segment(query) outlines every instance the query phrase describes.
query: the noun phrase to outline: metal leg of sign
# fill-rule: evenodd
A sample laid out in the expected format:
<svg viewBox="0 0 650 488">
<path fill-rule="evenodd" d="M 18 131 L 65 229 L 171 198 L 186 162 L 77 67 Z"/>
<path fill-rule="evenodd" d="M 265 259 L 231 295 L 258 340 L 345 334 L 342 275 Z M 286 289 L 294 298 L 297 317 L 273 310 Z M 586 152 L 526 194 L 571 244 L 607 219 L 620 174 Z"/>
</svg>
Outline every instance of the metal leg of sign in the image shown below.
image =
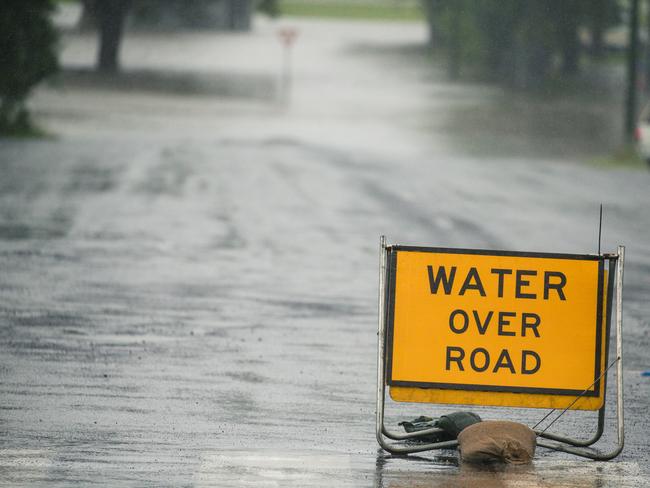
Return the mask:
<svg viewBox="0 0 650 488">
<path fill-rule="evenodd" d="M 624 260 L 625 250 L 624 246 L 618 246 L 616 269 L 616 343 L 617 364 L 616 373 L 617 393 L 616 405 L 617 417 L 617 447 L 609 452 L 603 452 L 593 449 L 584 449 L 595 442 L 601 437 L 604 424 L 604 407 L 599 411 L 598 430 L 594 438 L 589 440 L 590 443 L 573 440 L 550 434 L 544 434 L 539 436 L 564 443 L 547 442 L 538 438 L 537 444 L 538 446 L 560 451 L 595 460 L 604 461 L 612 459 L 619 455 L 624 446 L 623 373 L 622 328 L 622 302 L 623 282 Z"/>
<path fill-rule="evenodd" d="M 435 428 L 425 429 L 419 431 L 407 433 L 399 433 L 388 430 L 383 424 L 382 427 L 382 431 L 385 436 L 391 439 L 396 440 L 403 440 L 410 439 L 432 434 L 436 434 L 444 432 L 444 430 L 439 428 Z"/>
<path fill-rule="evenodd" d="M 441 430 L 434 428 L 412 433 L 397 433 L 389 431 L 384 425 L 385 389 L 386 382 L 385 373 L 386 369 L 385 358 L 385 338 L 386 322 L 385 318 L 386 264 L 387 253 L 385 237 L 383 235 L 380 240 L 380 264 L 379 287 L 379 313 L 377 363 L 377 387 L 376 410 L 376 438 L 381 447 L 392 454 L 406 454 L 438 449 L 454 449 L 458 444 L 457 440 L 413 445 L 399 445 L 388 442 L 385 437 L 395 440 L 404 440 L 438 432 Z"/>
<path fill-rule="evenodd" d="M 604 421 L 605 407 L 603 406 L 598 412 L 598 421 L 596 434 L 590 438 L 586 440 L 574 439 L 551 433 L 538 431 L 535 431 L 539 437 L 568 444 L 577 447 L 587 447 L 593 445 L 601 438 L 604 431 Z"/>
</svg>

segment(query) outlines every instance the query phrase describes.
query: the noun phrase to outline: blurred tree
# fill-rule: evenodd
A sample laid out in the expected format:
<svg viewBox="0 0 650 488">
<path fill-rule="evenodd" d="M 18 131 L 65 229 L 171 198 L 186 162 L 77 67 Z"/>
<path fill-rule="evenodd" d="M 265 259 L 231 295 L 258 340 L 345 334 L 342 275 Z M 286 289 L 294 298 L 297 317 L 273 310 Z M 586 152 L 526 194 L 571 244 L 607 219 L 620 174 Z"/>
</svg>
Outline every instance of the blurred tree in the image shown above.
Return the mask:
<svg viewBox="0 0 650 488">
<path fill-rule="evenodd" d="M 591 40 L 591 53 L 594 58 L 599 59 L 603 57 L 604 53 L 604 33 L 606 25 L 607 13 L 608 4 L 612 1 L 604 0 L 593 0 L 593 6 L 591 10 L 590 20 Z"/>
<path fill-rule="evenodd" d="M 252 13 L 253 9 L 253 4 L 252 0 L 228 0 L 227 6 L 228 16 L 228 23 L 227 28 L 231 30 L 242 31 L 250 30 L 251 26 Z"/>
<path fill-rule="evenodd" d="M 549 17 L 556 19 L 558 51 L 560 51 L 562 60 L 561 67 L 562 73 L 566 75 L 572 75 L 578 72 L 579 65 L 580 45 L 580 40 L 578 34 L 578 28 L 583 20 L 583 16 L 589 5 L 584 3 L 586 0 L 554 0 L 552 7 L 555 11 Z"/>
<path fill-rule="evenodd" d="M 257 8 L 259 11 L 271 17 L 277 17 L 280 13 L 278 2 L 278 0 L 260 0 L 258 3 Z"/>
<path fill-rule="evenodd" d="M 56 48 L 57 36 L 50 17 L 54 6 L 47 0 L 3 0 L 0 4 L 0 132 L 25 132 L 32 130 L 25 102 L 32 88 L 38 83 L 56 71 L 58 67 Z"/>
<path fill-rule="evenodd" d="M 627 53 L 627 82 L 625 112 L 624 118 L 625 122 L 625 137 L 628 142 L 633 142 L 634 138 L 635 128 L 637 123 L 638 93 L 637 95 L 638 73 L 639 35 L 638 29 L 639 23 L 639 0 L 631 0 L 629 7 L 629 23 Z"/>
<path fill-rule="evenodd" d="M 473 66 L 481 66 L 489 73 L 517 87 L 526 88 L 538 86 L 551 76 L 569 76 L 577 73 L 580 66 L 581 49 L 580 28 L 587 27 L 591 29 L 593 52 L 602 52 L 603 30 L 616 19 L 618 0 L 546 0 L 542 1 L 498 0 L 474 0 L 467 2 L 456 0 L 422 0 L 429 29 L 429 38 L 434 47 L 442 47 L 447 51 L 450 77 L 455 77 L 460 71 L 460 64 L 471 62 Z"/>
<path fill-rule="evenodd" d="M 441 46 L 446 50 L 448 75 L 454 80 L 459 78 L 463 59 L 471 31 L 467 31 L 464 27 L 472 13 L 471 7 L 466 9 L 465 0 L 422 0 L 429 28 L 429 43 L 434 48 Z"/>
<path fill-rule="evenodd" d="M 527 89 L 540 87 L 548 77 L 550 72 L 554 45 L 554 25 L 548 22 L 552 10 L 548 2 L 529 1 L 525 2 L 521 14 L 517 19 L 518 32 L 522 41 L 516 44 L 518 51 L 514 58 L 522 61 L 515 67 L 512 82 L 515 87 Z"/>
<path fill-rule="evenodd" d="M 130 16 L 130 23 L 137 27 L 156 28 L 206 28 L 236 30 L 248 30 L 251 26 L 253 0 L 85 0 L 81 0 L 83 5 L 82 15 L 79 24 L 81 31 L 97 27 L 99 32 L 99 45 L 96 68 L 99 72 L 113 73 L 119 70 L 119 52 L 127 17 Z M 267 0 L 269 9 L 276 1 Z"/>
<path fill-rule="evenodd" d="M 622 3 L 618 0 L 592 0 L 591 4 L 585 9 L 586 19 L 589 28 L 591 40 L 590 45 L 590 54 L 596 59 L 601 59 L 605 53 L 605 41 L 604 37 L 606 29 L 614 25 L 620 24 L 622 20 Z"/>
<path fill-rule="evenodd" d="M 135 27 L 143 26 L 148 28 L 161 29 L 173 29 L 177 28 L 186 29 L 205 29 L 246 30 L 250 29 L 253 7 L 253 0 L 167 0 L 163 2 L 159 0 L 134 0 L 132 23 Z"/>
<path fill-rule="evenodd" d="M 645 63 L 644 82 L 645 92 L 650 94 L 650 0 L 646 1 L 646 32 L 645 55 L 644 59 Z"/>
<path fill-rule="evenodd" d="M 454 0 L 449 4 L 450 12 L 450 27 L 448 65 L 449 76 L 453 80 L 458 79 L 460 75 L 462 52 L 462 19 L 464 11 L 464 4 L 463 0 Z"/>
<path fill-rule="evenodd" d="M 93 30 L 97 28 L 97 14 L 95 4 L 95 0 L 81 0 L 82 8 L 82 13 L 78 25 L 79 30 L 84 31 L 89 31 Z"/>
<path fill-rule="evenodd" d="M 119 53 L 126 16 L 131 5 L 131 0 L 95 0 L 94 7 L 96 13 L 100 39 L 97 62 L 97 69 L 101 72 L 113 73 L 119 70 Z M 90 5 L 89 0 L 85 4 Z"/>
<path fill-rule="evenodd" d="M 428 37 L 430 47 L 435 48 L 436 43 L 438 39 L 436 33 L 437 35 L 437 25 L 436 27 L 437 19 L 436 17 L 437 13 L 436 8 L 437 4 L 437 0 L 422 0 L 422 6 L 424 11 L 428 29 L 429 36 Z"/>
</svg>

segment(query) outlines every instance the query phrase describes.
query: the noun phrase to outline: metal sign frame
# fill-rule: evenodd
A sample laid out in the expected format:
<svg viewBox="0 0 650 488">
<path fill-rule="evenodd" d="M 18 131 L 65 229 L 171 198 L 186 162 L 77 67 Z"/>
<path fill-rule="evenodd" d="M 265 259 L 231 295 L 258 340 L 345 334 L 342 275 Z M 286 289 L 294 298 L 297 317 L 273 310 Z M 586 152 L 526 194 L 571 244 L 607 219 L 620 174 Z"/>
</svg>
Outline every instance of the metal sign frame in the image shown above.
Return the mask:
<svg viewBox="0 0 650 488">
<path fill-rule="evenodd" d="M 603 461 L 613 459 L 622 451 L 624 444 L 623 381 L 622 336 L 622 308 L 623 274 L 625 250 L 624 246 L 618 246 L 617 253 L 595 255 L 609 266 L 609 276 L 607 290 L 609 302 L 615 282 L 616 326 L 616 385 L 617 445 L 612 451 L 604 452 L 589 447 L 600 440 L 604 431 L 606 399 L 606 369 L 604 375 L 603 385 L 605 389 L 603 405 L 598 411 L 597 428 L 593 436 L 588 439 L 576 439 L 542 430 L 536 430 L 538 446 L 568 453 L 587 458 Z M 396 246 L 387 246 L 385 237 L 381 235 L 380 242 L 378 342 L 377 355 L 376 439 L 381 447 L 392 454 L 406 454 L 439 449 L 455 449 L 458 444 L 457 440 L 411 445 L 401 445 L 391 441 L 401 441 L 441 432 L 441 429 L 434 428 L 408 433 L 391 431 L 385 426 L 384 417 L 387 377 L 387 367 L 386 334 L 387 323 L 386 304 L 388 252 Z M 608 360 L 608 348 L 610 333 L 610 319 L 613 308 L 608 305 L 607 312 L 605 345 L 605 368 Z"/>
</svg>

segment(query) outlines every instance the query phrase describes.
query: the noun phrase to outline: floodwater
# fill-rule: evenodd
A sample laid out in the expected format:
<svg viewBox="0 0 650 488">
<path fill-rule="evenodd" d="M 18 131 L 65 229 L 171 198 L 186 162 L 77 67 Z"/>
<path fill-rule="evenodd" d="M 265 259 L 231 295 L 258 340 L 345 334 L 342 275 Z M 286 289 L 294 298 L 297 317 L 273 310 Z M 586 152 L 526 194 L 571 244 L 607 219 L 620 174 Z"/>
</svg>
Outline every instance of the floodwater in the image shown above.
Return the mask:
<svg viewBox="0 0 650 488">
<path fill-rule="evenodd" d="M 615 144 L 618 114 L 602 96 L 578 110 L 571 103 L 513 98 L 495 88 L 474 83 L 451 85 L 418 47 L 427 36 L 418 24 L 284 21 L 301 31 L 291 57 L 294 75 L 290 100 L 277 100 L 282 54 L 274 24 L 260 20 L 253 34 L 130 34 L 124 47 L 124 66 L 134 74 L 101 83 L 79 71 L 92 63 L 93 38 L 70 34 L 64 38 L 63 62 L 76 70 L 56 86 L 40 89 L 33 100 L 34 112 L 55 138 L 0 142 L 0 482 L 7 486 L 136 486 L 611 487 L 640 487 L 649 485 L 650 379 L 640 374 L 650 368 L 648 325 L 650 278 L 650 174 L 643 170 L 595 167 L 587 161 Z M 623 455 L 605 464 L 540 449 L 532 466 L 478 469 L 458 464 L 454 451 L 401 458 L 381 452 L 374 438 L 378 239 L 384 233 L 392 243 L 578 253 L 596 251 L 598 204 L 604 203 L 603 251 L 614 251 L 618 243 L 627 245 L 625 285 L 625 389 L 627 437 Z M 586 438 L 596 422 L 593 414 L 566 414 L 553 429 Z M 511 418 L 533 426 L 546 411 L 478 408 L 484 418 Z M 454 408 L 389 404 L 388 423 L 410 416 L 443 414 Z M 543 108 L 542 115 L 518 113 L 530 105 Z M 603 440 L 604 449 L 614 446 L 611 432 Z M 613 430 L 613 408 L 608 409 L 608 430 Z"/>
</svg>

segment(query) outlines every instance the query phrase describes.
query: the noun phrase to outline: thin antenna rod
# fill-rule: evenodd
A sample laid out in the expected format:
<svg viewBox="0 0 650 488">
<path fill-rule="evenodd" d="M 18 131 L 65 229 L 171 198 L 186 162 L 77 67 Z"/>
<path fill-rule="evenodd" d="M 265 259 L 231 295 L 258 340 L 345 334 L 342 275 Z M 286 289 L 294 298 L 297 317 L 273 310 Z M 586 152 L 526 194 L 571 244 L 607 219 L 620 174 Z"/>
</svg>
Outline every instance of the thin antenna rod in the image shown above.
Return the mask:
<svg viewBox="0 0 650 488">
<path fill-rule="evenodd" d="M 598 255 L 602 254 L 601 253 L 601 243 L 602 227 L 603 207 L 602 202 L 600 205 L 599 221 L 598 242 Z"/>
</svg>

